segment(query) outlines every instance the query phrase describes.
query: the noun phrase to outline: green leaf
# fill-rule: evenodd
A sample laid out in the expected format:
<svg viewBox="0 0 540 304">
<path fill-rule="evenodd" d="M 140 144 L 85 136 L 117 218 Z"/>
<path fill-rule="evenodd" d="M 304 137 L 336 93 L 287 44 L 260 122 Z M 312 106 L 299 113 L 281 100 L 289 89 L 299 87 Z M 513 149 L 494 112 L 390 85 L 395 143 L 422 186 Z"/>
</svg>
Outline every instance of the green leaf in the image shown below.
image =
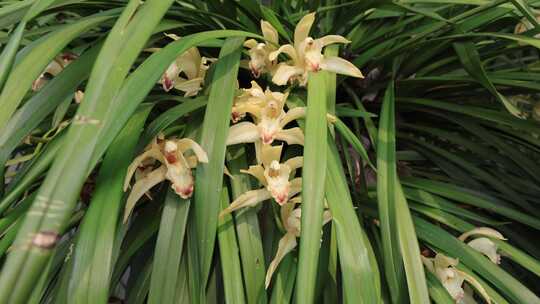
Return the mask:
<svg viewBox="0 0 540 304">
<path fill-rule="evenodd" d="M 377 195 L 379 207 L 383 245 L 383 251 L 385 255 L 385 271 L 390 288 L 393 301 L 399 303 L 404 300 L 402 290 L 404 282 L 401 268 L 405 269 L 408 290 L 411 303 L 429 303 L 428 291 L 420 255 L 419 247 L 408 206 L 397 175 L 395 136 L 395 125 L 394 86 L 392 82 L 386 91 L 380 116 L 377 158 Z"/>
<path fill-rule="evenodd" d="M 343 283 L 343 297 L 345 303 L 382 303 L 379 269 L 369 240 L 356 215 L 337 150 L 334 144 L 329 137 L 328 144 L 328 154 L 326 184 L 325 188 L 328 205 L 332 214 L 333 219 L 332 223 L 335 227 L 336 231 L 338 251 Z"/>
<path fill-rule="evenodd" d="M 308 83 L 308 99 L 306 115 L 304 158 L 302 185 L 302 200 L 301 233 L 299 251 L 299 259 L 295 298 L 298 303 L 302 302 L 311 303 L 315 301 L 315 285 L 317 273 L 324 202 L 324 187 L 326 171 L 325 165 L 327 161 L 327 149 L 321 149 L 326 143 L 327 134 L 326 109 L 327 104 L 326 81 L 325 71 L 320 73 L 310 73 Z"/>
<path fill-rule="evenodd" d="M 150 286 L 148 298 L 148 303 L 173 303 L 176 295 L 177 283 L 180 267 L 180 262 L 183 250 L 184 238 L 190 205 L 190 201 L 182 199 L 168 186 L 163 209 L 160 226 L 157 238 L 154 254 Z"/>
<path fill-rule="evenodd" d="M 93 194 L 91 203 L 80 226 L 78 237 L 74 251 L 73 262 L 68 298 L 77 303 L 91 303 L 96 302 L 103 303 L 107 301 L 109 294 L 110 279 L 113 268 L 113 248 L 117 225 L 124 194 L 123 184 L 127 169 L 141 130 L 152 107 L 146 107 L 134 114 L 108 150 L 98 176 L 96 189 Z"/>
<path fill-rule="evenodd" d="M 218 236 L 222 270 L 223 276 L 223 281 L 226 303 L 245 303 L 244 288 L 243 284 L 241 267 L 238 247 L 234 222 L 231 215 L 228 214 L 219 220 L 218 231 Z M 224 187 L 222 193 L 220 206 L 223 210 L 229 206 L 229 195 L 226 187 Z"/>
<path fill-rule="evenodd" d="M 219 61 L 216 63 L 213 80 L 203 125 L 200 144 L 209 156 L 209 162 L 205 164 L 200 164 L 197 168 L 195 186 L 194 212 L 198 242 L 198 256 L 200 256 L 200 268 L 201 276 L 200 289 L 204 287 L 210 272 L 210 268 L 214 247 L 218 216 L 221 198 L 221 188 L 223 181 L 226 141 L 238 71 L 242 46 L 244 38 L 229 38 L 221 49 Z"/>
<path fill-rule="evenodd" d="M 480 56 L 473 42 L 455 42 L 453 45 L 456 52 L 465 70 L 483 86 L 500 102 L 504 105 L 508 112 L 517 117 L 523 117 L 523 113 L 511 103 L 500 93 L 497 90 L 487 75 L 483 65 L 481 61 Z"/>
<path fill-rule="evenodd" d="M 262 244 L 262 238 L 257 213 L 255 208 L 246 208 L 238 211 L 234 214 L 242 267 L 247 303 L 267 303 L 265 284 L 265 261 Z M 236 149 L 229 147 L 229 153 L 233 157 L 228 161 L 230 173 L 235 177 L 230 180 L 234 200 L 246 191 L 251 190 L 251 184 L 247 175 L 239 172 L 240 170 L 248 167 L 245 153 L 245 149 Z"/>
<path fill-rule="evenodd" d="M 20 52 L 12 70 L 7 79 L 0 97 L 0 106 L 3 110 L 0 113 L 0 129 L 3 129 L 32 84 L 38 77 L 53 59 L 69 42 L 82 33 L 110 19 L 110 16 L 97 16 L 99 15 L 85 18 L 73 24 L 67 25 L 58 30 L 51 33 L 36 41 Z"/>
</svg>

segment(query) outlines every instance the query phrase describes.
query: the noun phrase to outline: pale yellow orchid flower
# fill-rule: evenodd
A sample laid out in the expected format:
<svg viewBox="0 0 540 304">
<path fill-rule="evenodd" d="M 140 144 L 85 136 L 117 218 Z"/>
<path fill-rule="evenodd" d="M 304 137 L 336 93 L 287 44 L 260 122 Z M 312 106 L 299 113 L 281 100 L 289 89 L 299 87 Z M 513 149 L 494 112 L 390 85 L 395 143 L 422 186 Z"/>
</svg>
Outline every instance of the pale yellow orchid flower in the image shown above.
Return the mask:
<svg viewBox="0 0 540 304">
<path fill-rule="evenodd" d="M 303 166 L 303 157 L 294 157 L 282 163 L 279 163 L 282 149 L 282 146 L 263 146 L 261 152 L 262 164 L 250 166 L 248 170 L 241 170 L 242 173 L 250 174 L 258 180 L 263 186 L 261 189 L 248 191 L 241 195 L 219 214 L 220 217 L 242 208 L 248 207 L 252 207 L 263 201 L 273 198 L 278 204 L 283 205 L 292 197 L 300 192 L 302 187 L 302 177 L 292 178 L 295 170 Z"/>
<path fill-rule="evenodd" d="M 203 149 L 195 142 L 189 138 L 177 139 L 170 139 L 164 140 L 156 137 L 148 146 L 142 154 L 135 158 L 128 168 L 124 184 L 124 192 L 128 189 L 132 176 L 142 167 L 138 172 L 137 181 L 134 185 L 131 192 L 128 197 L 124 217 L 124 221 L 126 221 L 138 200 L 153 187 L 164 180 L 169 180 L 171 183 L 171 188 L 181 197 L 185 199 L 191 197 L 194 187 L 194 182 L 191 169 L 196 167 L 198 162 L 207 163 L 208 159 L 207 155 Z M 153 164 L 156 162 L 151 159 L 158 161 L 161 165 L 155 170 Z M 184 155 L 189 150 L 193 151 L 194 155 Z M 152 170 L 147 167 L 151 166 Z"/>
<path fill-rule="evenodd" d="M 325 46 L 336 43 L 346 44 L 351 42 L 344 37 L 337 35 L 330 35 L 317 39 L 308 36 L 316 16 L 314 12 L 303 17 L 299 22 L 296 27 L 294 35 L 294 46 L 289 44 L 284 45 L 269 55 L 269 60 L 275 61 L 281 53 L 285 53 L 290 59 L 288 62 L 279 64 L 277 69 L 273 76 L 272 81 L 278 85 L 284 85 L 290 82 L 298 82 L 302 87 L 307 84 L 308 73 L 323 70 L 354 77 L 363 78 L 361 71 L 353 64 L 346 60 L 336 56 L 328 57 L 322 54 L 322 50 Z"/>
<path fill-rule="evenodd" d="M 247 113 L 253 117 L 254 122 L 241 122 L 230 127 L 226 145 L 232 145 L 242 143 L 255 143 L 261 140 L 264 145 L 270 144 L 275 140 L 285 141 L 289 144 L 304 144 L 304 136 L 302 130 L 297 127 L 287 129 L 283 129 L 286 125 L 295 120 L 305 116 L 305 108 L 295 108 L 285 112 L 284 107 L 287 95 L 279 92 L 273 92 L 268 89 L 263 93 L 256 83 L 252 82 L 252 88 L 243 97 L 243 101 L 238 101 L 233 108 L 233 117 L 243 117 Z"/>
<path fill-rule="evenodd" d="M 475 235 L 480 235 L 488 237 L 479 237 L 472 240 L 466 244 L 481 253 L 488 257 L 492 262 L 496 264 L 500 264 L 501 256 L 497 252 L 499 247 L 489 238 L 493 238 L 501 240 L 506 240 L 502 234 L 495 230 L 491 228 L 485 227 L 479 227 L 467 232 L 462 234 L 458 239 L 464 242 L 469 237 Z"/>
<path fill-rule="evenodd" d="M 163 89 L 167 92 L 174 88 L 175 89 L 184 92 L 184 96 L 187 97 L 196 96 L 203 86 L 206 73 L 209 68 L 209 63 L 213 61 L 213 59 L 202 57 L 196 47 L 192 47 L 177 57 L 174 62 L 170 65 L 162 76 L 159 82 L 162 84 Z M 181 38 L 172 34 L 165 34 L 170 38 L 176 40 Z"/>
<path fill-rule="evenodd" d="M 281 207 L 281 218 L 283 226 L 286 231 L 285 235 L 280 240 L 278 244 L 278 248 L 275 256 L 269 266 L 266 274 L 265 283 L 266 289 L 270 285 L 271 279 L 279 264 L 286 255 L 296 248 L 297 244 L 296 238 L 300 237 L 301 229 L 301 208 L 295 208 L 295 204 L 300 203 L 300 198 L 297 197 Z M 323 225 L 329 222 L 332 218 L 330 211 L 326 210 L 323 213 Z"/>
<path fill-rule="evenodd" d="M 252 113 L 255 118 L 260 116 L 261 109 L 265 107 L 269 98 L 268 97 L 272 98 L 283 99 L 284 97 L 283 93 L 267 94 L 255 81 L 251 81 L 251 88 L 247 89 L 243 89 L 241 94 L 235 98 L 232 109 L 231 119 L 234 124 L 245 117 L 247 113 Z M 268 88 L 266 91 L 269 92 Z"/>
<path fill-rule="evenodd" d="M 421 257 L 423 263 L 428 270 L 435 275 L 445 288 L 453 299 L 459 304 L 467 304 L 472 297 L 472 290 L 470 289 L 464 290 L 463 285 L 465 281 L 472 285 L 486 301 L 486 303 L 491 303 L 490 298 L 485 289 L 475 278 L 464 272 L 457 269 L 456 267 L 459 263 L 459 260 L 451 258 L 441 253 L 437 253 L 434 258 L 429 258 L 422 256 Z"/>
<path fill-rule="evenodd" d="M 52 62 L 48 65 L 40 76 L 33 82 L 32 87 L 32 91 L 38 91 L 53 77 L 57 75 L 64 69 L 73 61 L 79 57 L 71 52 L 64 52 L 55 57 Z"/>
<path fill-rule="evenodd" d="M 250 49 L 248 52 L 250 56 L 249 67 L 254 77 L 257 78 L 264 72 L 270 72 L 272 75 L 276 68 L 276 60 L 269 60 L 269 54 L 278 49 L 279 43 L 279 37 L 277 31 L 269 22 L 261 20 L 261 28 L 263 36 L 266 40 L 264 43 L 260 43 L 253 39 L 245 40 L 244 46 Z"/>
</svg>

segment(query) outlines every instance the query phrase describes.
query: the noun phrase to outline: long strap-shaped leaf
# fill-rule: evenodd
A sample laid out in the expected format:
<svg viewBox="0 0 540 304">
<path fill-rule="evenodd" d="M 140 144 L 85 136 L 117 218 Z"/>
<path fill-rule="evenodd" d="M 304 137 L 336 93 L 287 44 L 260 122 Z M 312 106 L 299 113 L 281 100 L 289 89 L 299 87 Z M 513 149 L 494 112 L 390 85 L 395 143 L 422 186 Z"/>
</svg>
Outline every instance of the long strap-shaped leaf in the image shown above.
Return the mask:
<svg viewBox="0 0 540 304">
<path fill-rule="evenodd" d="M 196 174 L 194 211 L 200 261 L 201 279 L 201 289 L 204 285 L 209 275 L 215 240 L 218 216 L 220 208 L 221 194 L 225 158 L 226 140 L 235 90 L 242 47 L 244 38 L 229 38 L 221 49 L 219 61 L 217 62 L 213 76 L 213 80 L 203 125 L 200 143 L 202 148 L 206 151 L 209 157 L 209 162 L 198 166 Z"/>
<path fill-rule="evenodd" d="M 63 145 L 36 198 L 18 233 L 13 250 L 10 254 L 0 276 L 0 289 L 4 291 L 0 296 L 0 303 L 15 303 L 24 302 L 28 297 L 32 287 L 39 277 L 40 272 L 47 262 L 60 234 L 63 230 L 70 214 L 74 207 L 80 190 L 87 174 L 99 133 L 108 117 L 109 108 L 131 66 L 151 34 L 153 29 L 159 22 L 173 0 L 151 0 L 142 4 L 137 0 L 132 0 L 128 4 L 107 38 L 95 64 L 86 89 L 85 101 L 81 105 L 65 138 L 67 145 Z"/>
<path fill-rule="evenodd" d="M 241 210 L 235 214 L 235 224 L 242 265 L 242 269 L 245 286 L 246 297 L 247 303 L 267 303 L 267 296 L 265 290 L 265 267 L 262 240 L 257 214 L 255 208 L 249 208 Z M 245 192 L 251 189 L 251 185 L 248 175 L 238 172 L 248 166 L 246 159 L 245 149 L 233 150 L 229 147 L 229 153 L 234 156 L 228 163 L 228 168 L 235 178 L 230 180 L 234 200 Z"/>
<path fill-rule="evenodd" d="M 0 107 L 3 109 L 0 112 L 0 131 L 4 128 L 12 114 L 20 103 L 35 79 L 39 76 L 46 67 L 53 59 L 66 45 L 83 32 L 88 30 L 111 18 L 110 16 L 97 15 L 82 19 L 76 23 L 64 26 L 59 30 L 55 31 L 32 43 L 20 52 L 14 66 L 7 79 L 0 97 Z"/>
<path fill-rule="evenodd" d="M 456 52 L 465 70 L 483 86 L 492 94 L 493 94 L 498 101 L 502 103 L 507 110 L 513 115 L 519 117 L 523 115 L 520 110 L 506 99 L 502 94 L 498 92 L 496 88 L 486 74 L 485 70 L 481 62 L 480 57 L 473 42 L 455 42 L 453 45 Z"/>
<path fill-rule="evenodd" d="M 173 303 L 175 298 L 178 277 L 186 227 L 190 205 L 190 201 L 182 199 L 169 187 L 165 200 L 165 205 L 162 212 L 162 216 L 154 254 L 154 259 L 148 299 L 148 303 Z"/>
<path fill-rule="evenodd" d="M 328 141 L 328 152 L 326 186 L 326 196 L 333 218 L 332 224 L 336 227 L 337 243 L 343 281 L 343 295 L 345 303 L 382 303 L 379 271 L 375 257 L 370 243 L 357 218 L 337 150 L 334 144 L 330 138 Z"/>
<path fill-rule="evenodd" d="M 390 85 L 386 92 L 380 117 L 377 145 L 377 193 L 380 223 L 380 227 L 382 239 L 382 246 L 385 275 L 393 302 L 398 303 L 405 301 L 405 292 L 404 288 L 405 280 L 397 230 L 396 198 L 395 193 L 396 173 L 395 144 L 395 134 L 392 133 L 395 127 L 393 107 L 393 85 Z"/>
<path fill-rule="evenodd" d="M 106 303 L 109 296 L 110 279 L 113 268 L 113 248 L 119 214 L 124 193 L 122 188 L 127 169 L 141 130 L 152 107 L 146 106 L 134 114 L 109 148 L 103 162 L 97 181 L 97 186 L 88 209 L 85 213 L 84 219 L 79 228 L 78 238 L 72 258 L 72 271 L 68 298 L 75 303 Z"/>
<path fill-rule="evenodd" d="M 45 117 L 51 113 L 66 96 L 71 96 L 79 84 L 89 76 L 92 65 L 96 58 L 101 45 L 99 45 L 83 53 L 81 57 L 65 68 L 58 76 L 53 79 L 42 89 L 34 95 L 13 115 L 4 129 L 0 133 L 0 163 L 3 164 L 16 147 Z"/>
<path fill-rule="evenodd" d="M 27 23 L 38 15 L 44 10 L 48 8 L 55 0 L 43 0 L 39 1 L 35 1 L 25 14 L 23 18 L 12 33 L 8 43 L 0 56 L 0 90 L 2 90 L 11 70 L 17 52 Z M 10 6 L 16 9 L 25 9 L 24 7 L 29 5 L 29 1 L 26 3 L 15 3 Z M 2 129 L 1 124 L 0 125 L 0 129 Z"/>
<path fill-rule="evenodd" d="M 389 266 L 385 270 L 394 303 L 400 303 L 405 300 L 402 291 L 402 287 L 405 282 L 401 271 L 404 267 L 408 286 L 409 296 L 411 303 L 429 303 L 429 297 L 417 239 L 409 210 L 397 174 L 395 136 L 395 112 L 394 85 L 392 81 L 386 91 L 381 112 L 379 127 L 377 159 L 377 194 L 385 259 L 385 264 Z"/>
<path fill-rule="evenodd" d="M 232 215 L 228 214 L 224 218 L 219 220 L 218 233 L 219 248 L 221 260 L 221 267 L 223 275 L 223 283 L 226 303 L 245 303 L 244 289 L 238 246 L 235 228 Z M 225 186 L 222 191 L 220 206 L 223 210 L 229 206 L 229 194 L 227 189 Z"/>
<path fill-rule="evenodd" d="M 326 172 L 327 149 L 323 148 L 326 144 L 327 133 L 326 110 L 327 103 L 326 80 L 325 71 L 318 73 L 310 73 L 308 83 L 308 100 L 306 114 L 304 157 L 302 188 L 302 207 L 300 248 L 295 299 L 297 303 L 314 303 L 315 289 L 322 223 L 322 217 L 324 205 L 324 188 Z"/>
</svg>

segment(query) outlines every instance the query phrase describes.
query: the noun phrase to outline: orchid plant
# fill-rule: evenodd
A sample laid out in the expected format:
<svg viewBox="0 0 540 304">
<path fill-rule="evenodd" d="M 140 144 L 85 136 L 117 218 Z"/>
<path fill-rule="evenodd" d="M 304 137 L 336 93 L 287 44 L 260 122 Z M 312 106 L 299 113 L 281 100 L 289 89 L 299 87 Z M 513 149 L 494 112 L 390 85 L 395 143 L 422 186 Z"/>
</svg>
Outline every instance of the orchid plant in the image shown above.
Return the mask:
<svg viewBox="0 0 540 304">
<path fill-rule="evenodd" d="M 278 56 L 283 53 L 289 57 L 289 61 L 279 63 L 271 81 L 278 85 L 284 85 L 290 82 L 295 82 L 304 87 L 307 83 L 309 72 L 316 72 L 322 70 L 359 78 L 363 78 L 363 74 L 355 65 L 348 61 L 339 57 L 335 56 L 328 57 L 322 54 L 322 49 L 328 45 L 337 43 L 346 44 L 351 42 L 344 37 L 337 35 L 328 35 L 318 39 L 311 38 L 309 34 L 315 19 L 315 13 L 311 13 L 306 15 L 300 20 L 295 29 L 294 36 L 294 45 L 288 44 L 281 46 L 278 50 L 274 51 L 269 54 L 269 60 L 273 62 L 278 59 Z"/>
<path fill-rule="evenodd" d="M 296 238 L 300 237 L 301 227 L 301 208 L 295 208 L 296 204 L 300 202 L 300 198 L 296 197 L 280 207 L 282 225 L 286 232 L 284 236 L 280 239 L 275 257 L 270 264 L 267 271 L 265 281 L 265 287 L 268 288 L 270 284 L 272 276 L 282 259 L 289 253 L 296 248 L 297 244 Z M 325 210 L 323 213 L 323 225 L 329 222 L 332 218 L 331 214 L 329 210 Z"/>
<path fill-rule="evenodd" d="M 267 21 L 261 20 L 261 31 L 266 41 L 263 44 L 254 39 L 245 40 L 244 46 L 250 49 L 248 52 L 250 56 L 249 67 L 254 77 L 257 78 L 264 72 L 268 72 L 273 75 L 277 67 L 276 60 L 270 60 L 269 55 L 278 49 L 279 43 L 279 36 L 276 29 Z"/>
<path fill-rule="evenodd" d="M 249 191 L 241 195 L 220 213 L 220 217 L 242 208 L 252 207 L 263 201 L 273 198 L 279 205 L 284 205 L 292 197 L 301 191 L 302 181 L 301 177 L 293 178 L 295 170 L 302 167 L 303 161 L 303 157 L 294 157 L 282 163 L 279 162 L 281 156 L 282 146 L 262 146 L 261 157 L 262 163 L 254 166 L 250 166 L 248 170 L 243 170 L 240 172 L 252 175 L 263 185 L 263 188 Z"/>
<path fill-rule="evenodd" d="M 423 263 L 427 269 L 429 271 L 435 275 L 445 288 L 453 299 L 459 304 L 471 304 L 476 303 L 473 298 L 472 293 L 472 289 L 462 287 L 465 281 L 472 285 L 480 294 L 485 299 L 487 303 L 492 303 L 489 296 L 484 288 L 476 279 L 465 272 L 459 270 L 455 267 L 459 264 L 459 260 L 451 258 L 441 253 L 437 253 L 434 258 L 429 258 L 421 256 Z"/>
<path fill-rule="evenodd" d="M 502 234 L 495 230 L 491 228 L 485 227 L 480 227 L 464 233 L 458 239 L 464 242 L 468 237 L 479 235 L 484 237 L 479 237 L 475 238 L 467 243 L 469 246 L 488 257 L 492 262 L 499 265 L 501 261 L 501 257 L 498 253 L 498 246 L 490 238 L 501 240 L 506 240 Z"/>
<path fill-rule="evenodd" d="M 253 118 L 254 122 L 250 122 L 246 121 L 238 123 L 230 127 L 226 145 L 231 145 L 243 143 L 256 143 L 260 141 L 265 145 L 269 145 L 275 140 L 279 140 L 287 142 L 287 144 L 298 144 L 303 145 L 304 141 L 304 136 L 302 131 L 299 127 L 295 127 L 288 129 L 284 129 L 286 125 L 295 120 L 305 116 L 305 108 L 295 108 L 285 112 L 284 107 L 288 94 L 270 91 L 268 88 L 264 91 L 256 82 L 252 81 L 250 89 L 244 89 L 244 91 L 236 100 L 232 112 L 233 121 L 238 120 L 248 114 Z"/>
<path fill-rule="evenodd" d="M 163 89 L 167 92 L 174 88 L 175 89 L 184 92 L 184 96 L 187 97 L 196 96 L 203 86 L 206 73 L 209 68 L 209 63 L 213 61 L 213 59 L 204 57 L 201 56 L 199 51 L 196 47 L 192 47 L 177 57 L 173 63 L 171 63 L 159 81 L 162 85 Z M 166 36 L 172 39 L 177 40 L 181 38 L 172 34 L 167 34 Z"/>
<path fill-rule="evenodd" d="M 204 150 L 194 141 L 188 138 L 178 139 L 165 139 L 160 135 L 148 145 L 143 153 L 134 159 L 128 168 L 124 184 L 124 192 L 129 188 L 131 178 L 135 175 L 137 181 L 134 185 L 127 199 L 124 221 L 127 220 L 136 203 L 146 192 L 159 183 L 168 179 L 171 183 L 171 188 L 181 197 L 185 199 L 191 197 L 194 187 L 194 182 L 191 169 L 196 167 L 199 162 L 208 163 L 208 158 Z M 192 151 L 194 155 L 186 155 L 187 150 Z M 156 168 L 155 161 L 158 161 L 161 165 Z"/>
</svg>

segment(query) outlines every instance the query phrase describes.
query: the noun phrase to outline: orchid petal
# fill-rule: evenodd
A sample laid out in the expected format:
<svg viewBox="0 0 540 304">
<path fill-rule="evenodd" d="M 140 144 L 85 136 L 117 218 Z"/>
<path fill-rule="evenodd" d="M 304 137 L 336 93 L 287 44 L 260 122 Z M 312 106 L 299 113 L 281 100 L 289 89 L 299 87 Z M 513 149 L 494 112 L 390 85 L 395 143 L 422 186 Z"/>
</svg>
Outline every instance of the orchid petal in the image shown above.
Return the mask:
<svg viewBox="0 0 540 304">
<path fill-rule="evenodd" d="M 254 166 L 249 166 L 248 170 L 240 170 L 241 173 L 249 174 L 256 178 L 260 183 L 266 187 L 267 186 L 267 182 L 265 177 L 264 174 L 264 168 L 260 165 L 256 165 Z"/>
<path fill-rule="evenodd" d="M 144 160 L 151 158 L 153 158 L 165 164 L 165 160 L 159 149 L 155 148 L 152 148 L 135 158 L 129 166 L 127 172 L 124 182 L 123 191 L 125 191 L 128 189 L 130 181 L 133 175 L 136 171 L 138 167 L 142 164 Z"/>
<path fill-rule="evenodd" d="M 289 123 L 295 120 L 302 118 L 304 118 L 306 114 L 306 108 L 304 107 L 296 107 L 291 109 L 283 116 L 283 117 L 280 122 L 280 127 L 284 127 Z"/>
<path fill-rule="evenodd" d="M 282 145 L 274 146 L 267 145 L 263 145 L 261 148 L 261 161 L 265 168 L 269 167 L 273 160 L 274 161 L 280 161 L 280 159 L 282 151 Z"/>
<path fill-rule="evenodd" d="M 189 79 L 192 79 L 198 76 L 202 59 L 201 55 L 196 47 L 192 47 L 176 59 L 176 64 L 179 66 L 180 70 L 184 72 Z"/>
<path fill-rule="evenodd" d="M 303 158 L 302 156 L 298 156 L 289 159 L 283 164 L 287 165 L 290 169 L 292 174 L 294 170 L 295 170 L 302 167 L 303 165 Z"/>
<path fill-rule="evenodd" d="M 196 156 L 199 162 L 204 163 L 208 163 L 208 157 L 206 153 L 199 144 L 194 141 L 188 138 L 184 138 L 177 141 L 176 142 L 177 145 L 179 150 L 183 153 L 184 153 L 188 150 L 192 150 Z"/>
<path fill-rule="evenodd" d="M 287 220 L 291 214 L 296 205 L 296 202 L 291 201 L 293 200 L 288 200 L 290 201 L 283 205 L 282 205 L 280 209 L 280 214 L 282 222 L 286 224 Z"/>
<path fill-rule="evenodd" d="M 270 53 L 268 58 L 271 62 L 272 61 L 276 60 L 281 53 L 285 53 L 287 55 L 292 59 L 295 64 L 298 63 L 298 56 L 296 51 L 294 47 L 293 46 L 289 44 L 285 44 L 277 49 L 277 50 Z"/>
<path fill-rule="evenodd" d="M 297 246 L 296 236 L 290 233 L 286 233 L 280 240 L 278 245 L 278 249 L 274 258 L 270 264 L 267 271 L 265 281 L 265 288 L 268 288 L 273 274 L 277 268 L 282 259 Z"/>
<path fill-rule="evenodd" d="M 259 43 L 254 39 L 250 39 L 244 42 L 244 47 L 251 48 L 249 49 L 256 47 L 256 45 Z"/>
<path fill-rule="evenodd" d="M 359 78 L 364 78 L 362 73 L 355 65 L 348 61 L 339 57 L 329 57 L 327 58 L 323 58 L 320 65 L 320 68 L 327 71 Z"/>
<path fill-rule="evenodd" d="M 201 90 L 201 86 L 204 80 L 202 77 L 198 77 L 191 79 L 182 81 L 175 84 L 174 83 L 174 88 L 181 91 L 185 92 L 184 97 L 189 97 L 197 95 L 197 93 Z"/>
<path fill-rule="evenodd" d="M 315 19 L 315 12 L 303 16 L 296 26 L 294 34 L 294 42 L 295 46 L 297 46 L 307 38 L 308 36 Z"/>
<path fill-rule="evenodd" d="M 298 237 L 300 236 L 301 230 L 301 218 L 302 212 L 301 208 L 297 208 L 293 210 L 292 210 L 289 216 L 285 222 L 284 223 L 285 228 L 288 232 L 293 234 Z"/>
<path fill-rule="evenodd" d="M 506 240 L 506 238 L 499 232 L 494 229 L 487 227 L 478 227 L 462 234 L 458 239 L 462 241 L 464 241 L 469 237 L 475 235 L 481 235 L 490 237 L 495 238 L 501 240 Z"/>
<path fill-rule="evenodd" d="M 261 21 L 261 28 L 263 35 L 264 38 L 268 41 L 272 43 L 277 45 L 279 41 L 279 37 L 277 31 L 269 22 L 262 20 Z"/>
<path fill-rule="evenodd" d="M 164 33 L 165 36 L 171 39 L 176 41 L 180 39 L 181 37 L 175 34 L 171 33 Z"/>
<path fill-rule="evenodd" d="M 295 144 L 304 145 L 304 136 L 303 131 L 298 127 L 294 127 L 296 128 L 285 129 L 280 131 L 276 133 L 275 138 L 275 139 L 287 142 L 287 144 L 291 145 Z"/>
<path fill-rule="evenodd" d="M 235 200 L 226 208 L 220 212 L 219 216 L 220 218 L 228 214 L 241 208 L 249 207 L 253 207 L 258 203 L 267 200 L 271 198 L 270 192 L 265 189 L 254 190 L 248 191 L 241 195 Z"/>
<path fill-rule="evenodd" d="M 472 240 L 468 244 L 469 246 L 488 257 L 492 262 L 496 264 L 500 264 L 500 255 L 496 253 L 498 248 L 497 246 L 493 241 L 487 238 L 483 237 Z"/>
<path fill-rule="evenodd" d="M 434 259 L 428 258 L 422 255 L 420 256 L 421 260 L 424 265 L 431 273 L 435 273 L 434 263 Z"/>
<path fill-rule="evenodd" d="M 350 41 L 344 37 L 339 35 L 328 35 L 317 39 L 313 42 L 321 46 L 319 47 L 324 47 L 328 45 L 337 43 L 346 44 L 350 43 L 352 41 Z"/>
<path fill-rule="evenodd" d="M 258 140 L 260 136 L 259 131 L 256 125 L 250 122 L 241 122 L 237 124 L 230 127 L 228 137 L 225 145 L 232 145 L 242 143 L 250 143 L 254 142 Z"/>
<path fill-rule="evenodd" d="M 272 78 L 272 82 L 273 82 L 277 85 L 286 85 L 290 78 L 291 78 L 298 75 L 302 75 L 305 71 L 303 69 L 296 66 L 292 66 L 285 64 L 281 63 L 278 67 L 273 77 Z"/>
<path fill-rule="evenodd" d="M 323 213 L 323 225 L 324 225 L 331 221 L 332 220 L 332 216 L 330 211 L 326 210 Z"/>
<path fill-rule="evenodd" d="M 189 156 L 184 158 L 186 162 L 188 167 L 191 168 L 196 168 L 197 165 L 199 161 L 198 160 L 197 156 L 193 155 Z"/>
<path fill-rule="evenodd" d="M 481 283 L 472 276 L 465 272 L 458 270 L 455 271 L 462 277 L 472 286 L 473 286 L 476 291 L 484 298 L 485 302 L 489 304 L 491 303 L 491 299 L 485 288 L 484 288 Z"/>
<path fill-rule="evenodd" d="M 159 183 L 165 180 L 167 171 L 166 166 L 162 166 L 157 169 L 151 172 L 144 178 L 136 182 L 133 187 L 127 199 L 124 215 L 124 223 L 126 222 L 135 206 L 136 202 L 148 191 L 153 187 Z"/>
<path fill-rule="evenodd" d="M 302 191 L 302 179 L 303 178 L 299 177 L 291 180 L 290 183 L 289 198 L 294 196 Z"/>
</svg>

